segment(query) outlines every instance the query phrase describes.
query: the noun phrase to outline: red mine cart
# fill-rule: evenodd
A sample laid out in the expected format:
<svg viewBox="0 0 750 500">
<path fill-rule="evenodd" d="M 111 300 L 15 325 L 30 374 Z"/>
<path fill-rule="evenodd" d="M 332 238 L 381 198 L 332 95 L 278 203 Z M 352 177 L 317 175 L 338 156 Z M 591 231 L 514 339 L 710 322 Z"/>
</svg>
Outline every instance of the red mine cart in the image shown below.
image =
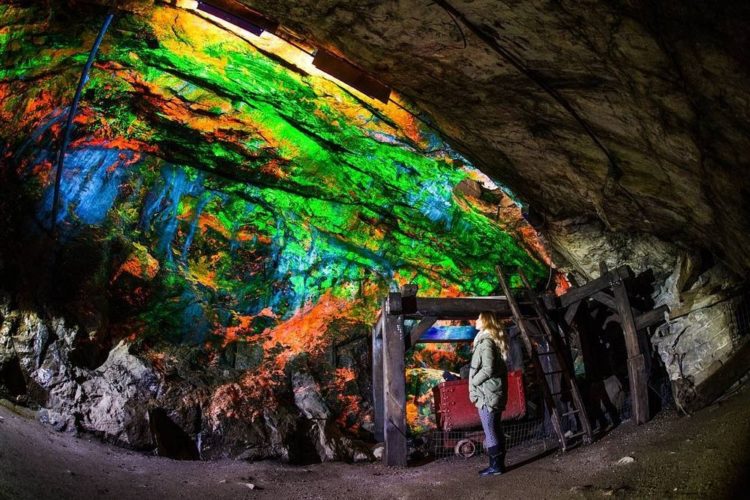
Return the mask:
<svg viewBox="0 0 750 500">
<path fill-rule="evenodd" d="M 477 409 L 469 400 L 469 393 L 468 380 L 462 380 L 443 382 L 433 389 L 434 402 L 437 416 L 437 426 L 442 432 L 442 447 L 454 449 L 456 454 L 467 457 L 474 454 L 485 437 L 480 429 L 470 433 L 469 430 L 481 428 L 481 422 Z M 507 403 L 502 415 L 502 421 L 522 419 L 526 414 L 526 402 L 522 370 L 508 372 Z M 467 431 L 465 432 L 451 432 L 453 431 Z"/>
</svg>

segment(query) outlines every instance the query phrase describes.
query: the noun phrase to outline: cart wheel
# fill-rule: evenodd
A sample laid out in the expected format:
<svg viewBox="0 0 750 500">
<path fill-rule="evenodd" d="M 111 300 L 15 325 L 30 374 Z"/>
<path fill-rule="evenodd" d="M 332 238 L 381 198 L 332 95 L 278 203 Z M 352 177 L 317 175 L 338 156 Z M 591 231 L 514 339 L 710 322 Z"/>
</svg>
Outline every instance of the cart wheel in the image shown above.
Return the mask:
<svg viewBox="0 0 750 500">
<path fill-rule="evenodd" d="M 475 455 L 477 450 L 476 444 L 473 440 L 469 439 L 462 439 L 456 444 L 454 449 L 455 455 L 465 458 L 469 458 Z"/>
</svg>

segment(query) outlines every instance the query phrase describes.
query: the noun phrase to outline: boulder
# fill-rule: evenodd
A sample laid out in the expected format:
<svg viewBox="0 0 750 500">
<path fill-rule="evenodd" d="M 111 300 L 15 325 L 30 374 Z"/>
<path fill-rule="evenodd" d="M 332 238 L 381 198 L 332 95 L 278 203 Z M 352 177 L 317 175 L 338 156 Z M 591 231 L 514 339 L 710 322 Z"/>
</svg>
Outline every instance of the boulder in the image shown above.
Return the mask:
<svg viewBox="0 0 750 500">
<path fill-rule="evenodd" d="M 137 448 L 150 448 L 153 444 L 148 422 L 148 402 L 157 395 L 159 388 L 159 380 L 153 370 L 137 357 L 130 354 L 128 344 L 121 342 L 111 351 L 109 356 L 102 366 L 90 374 L 89 378 L 80 385 L 81 394 L 77 401 L 86 405 L 79 405 L 78 410 L 81 414 L 80 427 L 86 430 L 100 433 L 118 442 Z"/>
</svg>

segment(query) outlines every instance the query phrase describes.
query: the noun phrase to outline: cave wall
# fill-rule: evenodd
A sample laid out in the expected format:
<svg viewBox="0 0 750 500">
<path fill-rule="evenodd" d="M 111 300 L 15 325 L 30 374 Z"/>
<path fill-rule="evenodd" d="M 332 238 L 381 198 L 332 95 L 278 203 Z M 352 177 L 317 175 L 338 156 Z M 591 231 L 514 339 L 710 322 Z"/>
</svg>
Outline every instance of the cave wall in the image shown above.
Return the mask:
<svg viewBox="0 0 750 500">
<path fill-rule="evenodd" d="M 382 297 L 393 286 L 413 281 L 427 295 L 488 294 L 496 287 L 495 265 L 521 266 L 533 280 L 547 278 L 544 249 L 512 200 L 406 109 L 370 101 L 185 10 L 161 5 L 120 13 L 107 34 L 85 88 L 65 162 L 59 214 L 53 231 L 50 224 L 56 158 L 66 113 L 88 51 L 103 18 L 103 10 L 18 1 L 0 5 L 0 130 L 2 173 L 1 271 L 5 290 L 0 313 L 0 364 L 20 366 L 27 387 L 16 397 L 41 406 L 41 418 L 59 429 L 86 430 L 131 447 L 150 448 L 164 442 L 165 415 L 195 441 L 200 456 L 281 457 L 293 459 L 356 459 L 364 454 L 351 439 L 366 436 L 371 424 L 366 338 Z"/>
</svg>

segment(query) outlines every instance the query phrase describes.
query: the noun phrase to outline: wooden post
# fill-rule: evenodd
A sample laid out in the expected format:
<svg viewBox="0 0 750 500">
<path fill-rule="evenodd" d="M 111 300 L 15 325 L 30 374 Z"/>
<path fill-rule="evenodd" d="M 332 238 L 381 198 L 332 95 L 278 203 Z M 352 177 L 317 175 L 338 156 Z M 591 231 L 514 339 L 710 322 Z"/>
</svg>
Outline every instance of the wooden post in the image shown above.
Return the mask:
<svg viewBox="0 0 750 500">
<path fill-rule="evenodd" d="M 407 349 L 412 347 L 418 343 L 421 336 L 431 327 L 432 327 L 438 318 L 429 316 L 427 317 L 423 317 L 418 324 L 414 326 L 411 332 L 409 346 L 408 344 Z"/>
<path fill-rule="evenodd" d="M 628 358 L 627 363 L 633 413 L 637 424 L 644 424 L 649 418 L 646 365 L 644 356 L 639 341 L 633 314 L 625 284 L 620 279 L 613 283 L 614 300 L 624 334 L 625 341 Z"/>
<path fill-rule="evenodd" d="M 386 306 L 385 322 L 383 331 L 384 377 L 384 435 L 385 441 L 384 464 L 390 466 L 407 466 L 406 414 L 405 359 L 404 320 L 401 305 L 401 293 L 390 293 Z"/>
<path fill-rule="evenodd" d="M 385 318 L 385 305 L 383 305 L 379 318 L 373 330 L 372 339 L 372 380 L 373 396 L 374 418 L 374 431 L 376 442 L 384 442 L 384 402 L 383 343 L 383 334 Z"/>
</svg>

